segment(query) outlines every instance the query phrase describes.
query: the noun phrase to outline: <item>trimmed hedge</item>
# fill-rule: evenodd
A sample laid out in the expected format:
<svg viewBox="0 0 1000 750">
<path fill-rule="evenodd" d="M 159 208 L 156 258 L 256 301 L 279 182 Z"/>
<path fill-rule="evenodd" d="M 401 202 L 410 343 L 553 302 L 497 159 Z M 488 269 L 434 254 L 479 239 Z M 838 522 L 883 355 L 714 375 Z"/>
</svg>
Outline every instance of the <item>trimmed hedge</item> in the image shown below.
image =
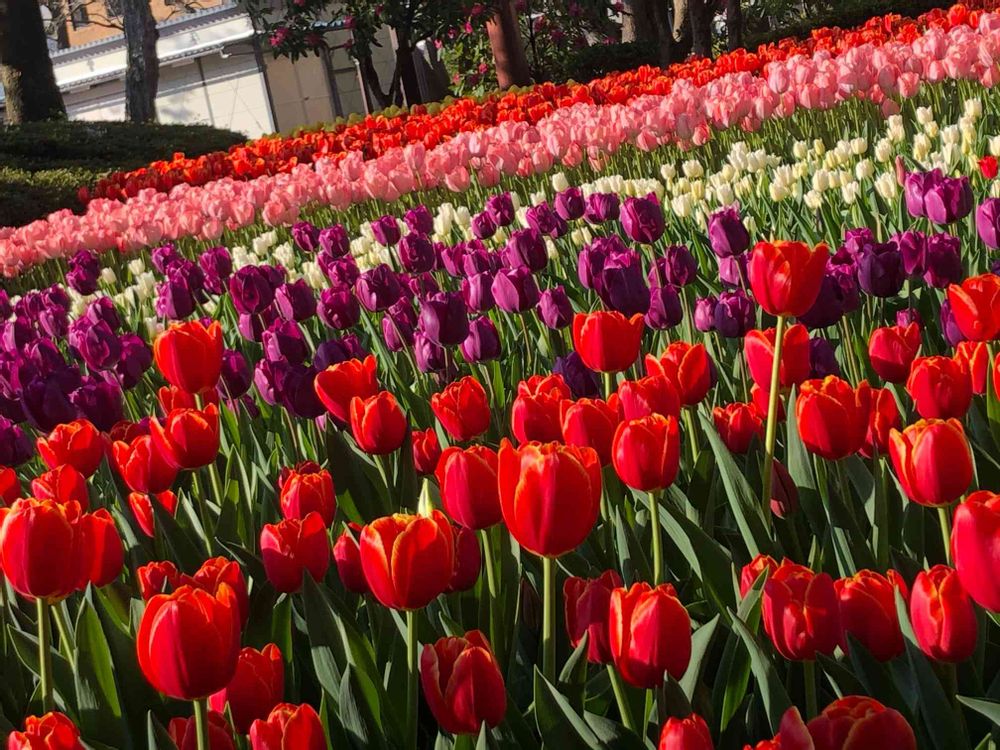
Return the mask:
<svg viewBox="0 0 1000 750">
<path fill-rule="evenodd" d="M 67 120 L 0 127 L 0 226 L 23 225 L 62 208 L 81 209 L 77 194 L 80 187 L 90 185 L 110 171 L 134 169 L 167 158 L 178 151 L 192 156 L 225 149 L 246 141 L 246 137 L 238 133 L 202 125 L 135 124 L 124 122 L 91 122 Z"/>
</svg>

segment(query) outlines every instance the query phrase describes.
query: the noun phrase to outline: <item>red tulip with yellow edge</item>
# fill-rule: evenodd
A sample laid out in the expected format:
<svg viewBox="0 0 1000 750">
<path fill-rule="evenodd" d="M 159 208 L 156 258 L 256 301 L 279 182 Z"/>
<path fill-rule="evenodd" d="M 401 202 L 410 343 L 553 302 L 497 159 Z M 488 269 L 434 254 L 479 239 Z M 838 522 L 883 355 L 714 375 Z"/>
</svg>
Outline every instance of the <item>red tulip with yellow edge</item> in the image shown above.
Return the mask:
<svg viewBox="0 0 1000 750">
<path fill-rule="evenodd" d="M 177 468 L 169 458 L 167 453 L 157 448 L 151 435 L 138 435 L 130 444 L 120 440 L 113 443 L 111 453 L 114 465 L 122 479 L 132 491 L 147 494 L 158 494 L 170 489 L 177 475 Z"/>
<path fill-rule="evenodd" d="M 868 384 L 864 382 L 856 388 L 840 378 L 831 375 L 823 379 L 806 380 L 801 386 L 796 402 L 796 420 L 802 441 L 808 450 L 828 460 L 839 460 L 858 452 L 864 444 L 869 422 L 869 407 Z"/>
<path fill-rule="evenodd" d="M 218 454 L 219 442 L 219 416 L 217 407 L 210 403 L 204 410 L 190 409 L 174 409 L 165 418 L 149 420 L 154 449 L 159 450 L 167 462 L 178 469 L 196 469 L 211 464 Z"/>
<path fill-rule="evenodd" d="M 852 576 L 836 580 L 834 584 L 840 604 L 840 617 L 845 636 L 844 641 L 846 647 L 848 634 L 855 639 L 878 661 L 887 661 L 903 653 L 904 643 L 896 609 L 895 593 L 897 589 L 902 593 L 904 600 L 908 598 L 908 590 L 898 573 L 891 569 L 886 576 L 870 570 L 862 570 Z"/>
<path fill-rule="evenodd" d="M 970 373 L 963 363 L 950 357 L 938 355 L 918 358 L 913 363 L 909 377 L 906 382 L 906 390 L 913 400 L 918 414 L 925 419 L 960 419 L 964 417 L 970 406 L 973 393 Z"/>
<path fill-rule="evenodd" d="M 382 391 L 366 399 L 356 397 L 352 400 L 350 410 L 350 425 L 352 434 L 359 448 L 366 453 L 374 455 L 387 455 L 400 448 L 406 438 L 408 423 L 394 395 L 387 391 Z"/>
<path fill-rule="evenodd" d="M 692 344 L 685 341 L 674 341 L 669 344 L 658 358 L 650 354 L 645 357 L 646 375 L 665 375 L 674 385 L 683 406 L 693 406 L 701 402 L 715 385 L 717 378 L 716 367 L 703 343 Z"/>
<path fill-rule="evenodd" d="M 464 449 L 453 445 L 442 452 L 436 471 L 444 511 L 457 523 L 469 529 L 478 530 L 493 526 L 502 520 L 498 484 L 498 457 L 496 451 L 484 445 L 474 445 Z"/>
<path fill-rule="evenodd" d="M 583 398 L 573 401 L 566 400 L 561 402 L 561 424 L 563 441 L 568 445 L 593 448 L 597 453 L 603 467 L 610 464 L 612 459 L 612 442 L 615 431 L 620 421 L 619 412 L 619 402 L 617 394 L 613 394 L 606 400 Z"/>
<path fill-rule="evenodd" d="M 336 514 L 337 500 L 333 479 L 329 471 L 310 461 L 303 461 L 290 468 L 282 469 L 279 479 L 279 503 L 282 514 L 286 519 L 302 519 L 313 511 L 318 513 L 327 527 L 332 523 Z"/>
<path fill-rule="evenodd" d="M 560 410 L 562 402 L 571 398 L 571 391 L 560 374 L 550 375 L 533 375 L 528 379 L 519 383 L 516 396 L 511 408 L 511 432 L 518 442 L 540 441 L 544 442 L 561 440 Z"/>
<path fill-rule="evenodd" d="M 105 455 L 107 447 L 106 439 L 91 422 L 85 419 L 80 419 L 58 425 L 47 436 L 38 438 L 36 442 L 39 455 L 50 470 L 63 465 L 71 465 L 86 477 L 92 476 L 99 466 Z"/>
<path fill-rule="evenodd" d="M 950 544 L 954 565 L 962 585 L 975 602 L 991 612 L 1000 612 L 1000 495 L 982 490 L 970 494 L 965 500 L 957 506 L 954 513 Z"/>
</svg>

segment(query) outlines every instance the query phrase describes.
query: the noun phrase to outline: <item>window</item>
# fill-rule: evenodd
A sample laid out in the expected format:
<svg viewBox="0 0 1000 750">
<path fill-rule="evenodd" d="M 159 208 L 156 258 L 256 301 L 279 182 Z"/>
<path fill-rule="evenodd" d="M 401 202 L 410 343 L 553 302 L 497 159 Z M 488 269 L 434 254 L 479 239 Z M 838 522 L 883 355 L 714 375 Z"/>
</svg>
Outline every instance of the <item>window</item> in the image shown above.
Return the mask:
<svg viewBox="0 0 1000 750">
<path fill-rule="evenodd" d="M 80 3 L 74 6 L 71 6 L 70 18 L 74 29 L 79 29 L 83 27 L 88 26 L 90 22 L 87 10 L 86 5 Z"/>
</svg>

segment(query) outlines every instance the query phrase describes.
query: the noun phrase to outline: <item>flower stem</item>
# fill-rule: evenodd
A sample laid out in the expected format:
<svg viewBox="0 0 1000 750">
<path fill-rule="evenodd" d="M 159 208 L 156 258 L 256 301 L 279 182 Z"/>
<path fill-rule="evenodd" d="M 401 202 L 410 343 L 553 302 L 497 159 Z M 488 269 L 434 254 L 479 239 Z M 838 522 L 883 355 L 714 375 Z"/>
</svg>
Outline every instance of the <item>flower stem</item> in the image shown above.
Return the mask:
<svg viewBox="0 0 1000 750">
<path fill-rule="evenodd" d="M 499 649 L 500 627 L 498 621 L 500 612 L 497 598 L 498 588 L 496 577 L 495 560 L 492 542 L 490 536 L 492 530 L 483 528 L 480 532 L 483 548 L 483 564 L 486 570 L 487 589 L 489 594 L 489 608 L 490 642 L 495 652 Z"/>
<path fill-rule="evenodd" d="M 39 666 L 41 686 L 43 712 L 47 713 L 54 710 L 53 685 L 53 675 L 51 649 L 51 633 L 50 606 L 48 602 L 41 598 L 36 598 L 38 636 Z"/>
<path fill-rule="evenodd" d="M 619 710 L 623 724 L 628 730 L 635 731 L 635 725 L 630 706 L 626 697 L 622 680 L 620 676 L 612 664 L 607 664 L 607 670 Z"/>
<path fill-rule="evenodd" d="M 554 683 L 555 677 L 555 560 L 545 556 L 542 560 L 543 572 L 543 634 L 542 638 L 543 656 L 543 675 L 550 682 Z"/>
<path fill-rule="evenodd" d="M 50 610 L 53 619 L 55 623 L 60 640 L 61 651 L 71 665 L 75 664 L 75 646 L 70 629 L 62 610 L 61 605 L 53 605 Z"/>
<path fill-rule="evenodd" d="M 650 508 L 652 539 L 653 563 L 653 586 L 658 585 L 662 579 L 662 571 L 663 565 L 662 561 L 661 528 L 659 516 L 659 509 L 657 493 L 654 491 L 648 492 L 648 500 Z"/>
<path fill-rule="evenodd" d="M 209 750 L 210 746 L 209 741 L 209 729 L 207 717 L 207 703 L 205 699 L 193 700 L 194 710 L 194 717 L 196 726 L 197 750 Z"/>
<path fill-rule="evenodd" d="M 762 507 L 767 510 L 770 504 L 774 455 L 774 448 L 777 425 L 777 409 L 780 387 L 780 376 L 781 352 L 785 327 L 785 316 L 779 315 L 777 319 L 769 395 L 765 440 L 765 453 L 762 498 Z M 766 517 L 770 518 L 770 514 L 766 512 Z"/>
<path fill-rule="evenodd" d="M 806 721 L 816 716 L 818 711 L 816 688 L 815 661 L 809 660 L 803 662 L 804 681 L 806 700 Z"/>
<path fill-rule="evenodd" d="M 949 506 L 938 506 L 938 513 L 946 563 L 951 566 L 951 523 L 949 515 Z"/>
<path fill-rule="evenodd" d="M 417 655 L 418 649 L 416 619 L 416 612 L 409 609 L 406 613 L 407 629 L 407 660 L 408 674 L 407 697 L 407 733 L 406 740 L 409 747 L 415 749 L 417 745 L 418 681 L 418 672 Z"/>
</svg>

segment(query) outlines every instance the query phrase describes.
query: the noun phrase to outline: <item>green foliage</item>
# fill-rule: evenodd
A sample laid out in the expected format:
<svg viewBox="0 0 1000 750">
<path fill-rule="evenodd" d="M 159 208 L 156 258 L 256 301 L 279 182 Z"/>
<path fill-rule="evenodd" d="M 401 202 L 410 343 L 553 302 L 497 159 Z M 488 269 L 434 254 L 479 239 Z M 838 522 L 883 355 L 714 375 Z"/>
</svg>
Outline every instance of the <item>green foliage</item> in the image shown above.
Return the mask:
<svg viewBox="0 0 1000 750">
<path fill-rule="evenodd" d="M 613 72 L 632 70 L 642 65 L 657 65 L 657 51 L 654 45 L 648 42 L 630 42 L 588 46 L 573 52 L 568 65 L 568 77 L 578 81 L 589 81 L 606 75 Z"/>
</svg>

